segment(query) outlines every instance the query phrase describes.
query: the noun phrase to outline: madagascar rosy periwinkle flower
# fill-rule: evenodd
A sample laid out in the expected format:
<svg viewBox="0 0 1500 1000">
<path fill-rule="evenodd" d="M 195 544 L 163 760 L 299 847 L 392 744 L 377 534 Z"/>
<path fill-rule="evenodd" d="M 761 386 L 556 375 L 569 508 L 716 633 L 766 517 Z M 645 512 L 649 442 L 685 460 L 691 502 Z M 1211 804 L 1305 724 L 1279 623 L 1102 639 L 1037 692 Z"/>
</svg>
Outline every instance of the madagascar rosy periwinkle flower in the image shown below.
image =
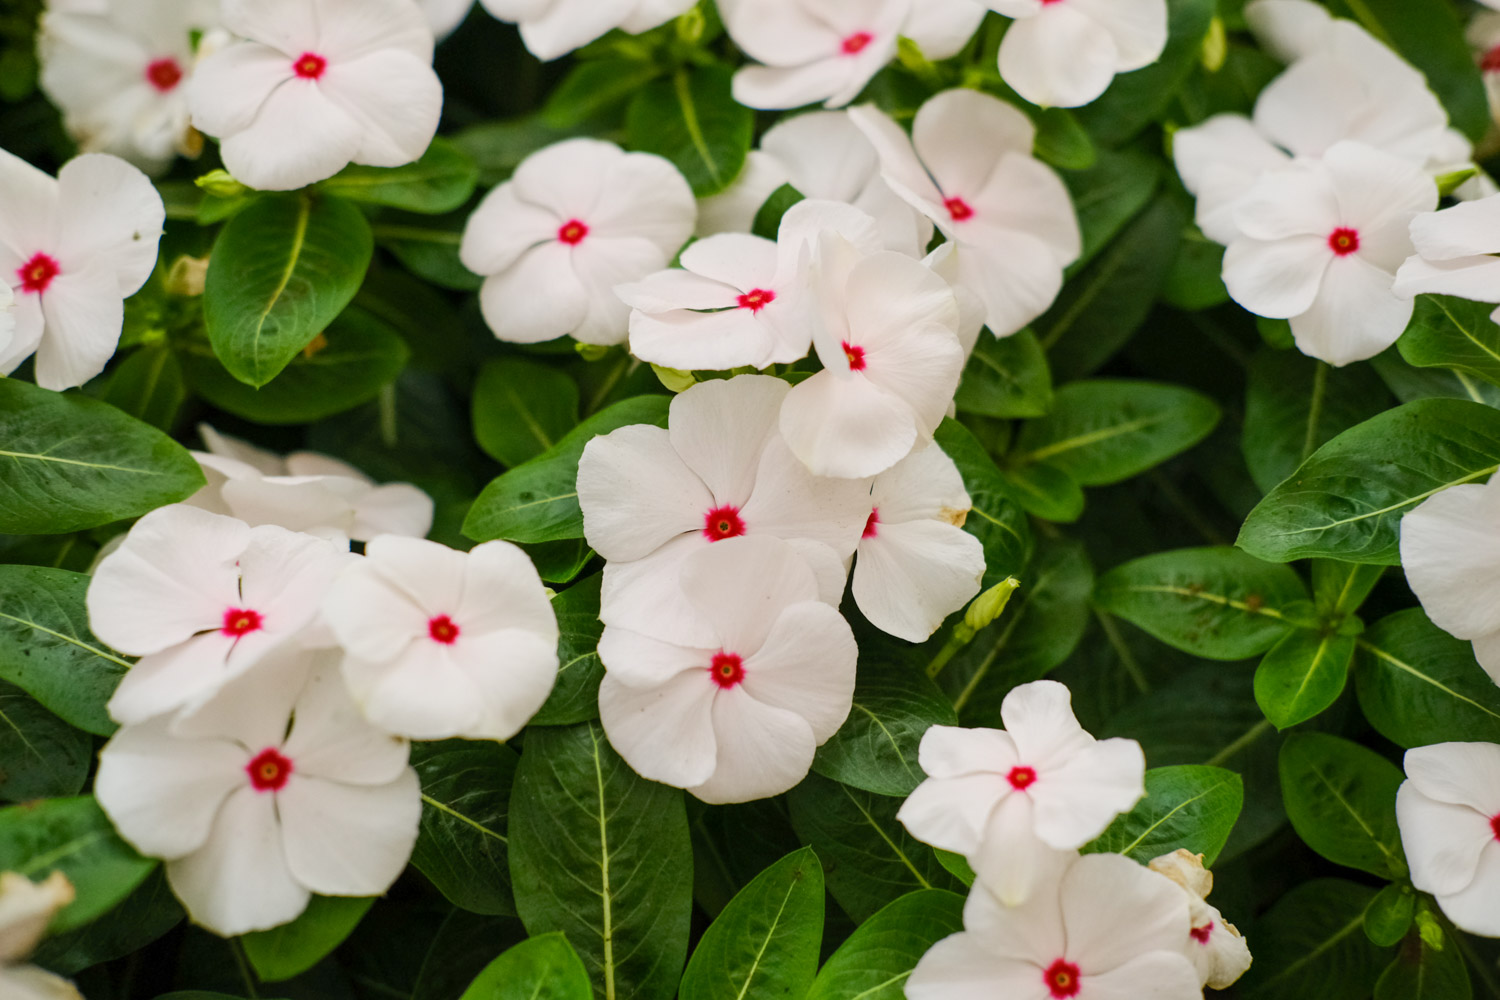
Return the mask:
<svg viewBox="0 0 1500 1000">
<path fill-rule="evenodd" d="M 1407 750 L 1404 762 L 1407 778 L 1398 791 L 1396 805 L 1397 819 L 1414 887 L 1434 894 L 1443 913 L 1463 931 L 1500 938 L 1500 745 L 1475 742 L 1451 742 Z"/>
<path fill-rule="evenodd" d="M 1102 95 L 1116 75 L 1149 66 L 1161 56 L 1167 42 L 1167 0 L 985 0 L 989 8 L 1014 19 L 999 47 L 998 66 L 1002 79 L 1022 97 L 1038 106 L 1075 107 L 1089 103 Z"/>
<path fill-rule="evenodd" d="M 465 267 L 486 278 L 479 299 L 486 323 L 500 341 L 532 344 L 568 335 L 584 343 L 611 345 L 626 340 L 630 310 L 613 289 L 663 269 L 693 233 L 697 209 L 689 184 L 669 161 L 651 154 L 625 152 L 614 144 L 594 139 L 572 139 L 547 147 L 524 160 L 510 180 L 491 190 L 467 222 L 459 253 Z"/>
<path fill-rule="evenodd" d="M 1440 211 L 1418 215 L 1411 223 L 1410 232 L 1416 253 L 1398 269 L 1395 286 L 1398 295 L 1413 296 L 1420 293 L 1444 294 L 1481 302 L 1500 303 L 1500 256 L 1500 240 L 1496 227 L 1500 222 L 1500 194 L 1474 201 L 1465 202 Z M 1492 319 L 1500 315 L 1498 308 L 1491 315 Z"/>
<path fill-rule="evenodd" d="M 819 585 L 803 558 L 784 541 L 765 535 L 734 538 L 697 552 L 682 564 L 682 586 L 705 641 L 686 646 L 665 642 L 616 626 L 606 626 L 597 649 L 607 671 L 599 689 L 600 720 L 612 745 L 641 776 L 681 788 L 710 803 L 741 802 L 783 793 L 807 776 L 816 749 L 839 729 L 852 707 L 857 649 L 850 627 L 835 609 L 819 599 Z"/>
<path fill-rule="evenodd" d="M 94 794 L 122 837 L 144 855 L 165 859 L 167 880 L 195 923 L 227 937 L 288 923 L 305 909 L 312 894 L 362 897 L 383 894 L 405 867 L 415 842 L 421 810 L 420 785 L 408 761 L 408 744 L 368 724 L 353 704 L 329 652 L 296 651 L 266 662 L 225 686 L 217 695 L 173 724 L 165 716 L 120 729 L 102 750 Z"/>
<path fill-rule="evenodd" d="M 979 592 L 986 565 L 981 541 L 961 528 L 972 504 L 954 462 L 934 443 L 918 449 L 887 471 L 875 477 L 871 491 L 871 509 L 858 546 L 851 591 L 860 610 L 870 623 L 890 634 L 916 643 L 927 640 L 949 614 L 959 609 Z"/>
<path fill-rule="evenodd" d="M 223 0 L 224 26 L 241 38 L 204 58 L 192 76 L 189 97 L 193 126 L 219 139 L 225 167 L 242 183 L 261 190 L 290 190 L 326 179 L 351 163 L 382 167 L 400 166 L 420 158 L 435 135 L 442 107 L 443 88 L 432 68 L 433 32 L 414 0 Z"/>
<path fill-rule="evenodd" d="M 1167 878 L 1182 889 L 1189 909 L 1189 927 L 1182 948 L 1196 970 L 1203 985 L 1215 989 L 1224 989 L 1236 982 L 1253 963 L 1247 941 L 1233 925 L 1224 920 L 1222 914 L 1205 900 L 1213 888 L 1213 875 L 1203 866 L 1203 856 L 1184 849 L 1153 859 L 1148 866 L 1153 871 Z"/>
<path fill-rule="evenodd" d="M 559 630 L 546 591 L 530 559 L 515 545 L 502 541 L 487 542 L 465 553 L 422 539 L 381 536 L 367 544 L 365 558 L 350 565 L 334 583 L 324 603 L 327 620 L 344 653 L 342 671 L 352 695 L 369 721 L 390 732 L 418 739 L 464 738 L 506 740 L 518 733 L 547 699 L 557 676 Z"/>
<path fill-rule="evenodd" d="M 632 424 L 589 441 L 580 460 L 577 487 L 587 541 L 605 560 L 600 620 L 609 625 L 698 648 L 717 640 L 682 584 L 682 566 L 693 553 L 742 535 L 768 534 L 787 540 L 810 565 L 824 601 L 836 607 L 844 591 L 846 569 L 868 515 L 868 482 L 817 478 L 789 451 L 776 428 L 789 387 L 785 381 L 768 376 L 744 375 L 699 383 L 676 396 L 671 403 L 668 428 Z"/>
<path fill-rule="evenodd" d="M 736 44 L 761 65 L 746 66 L 736 73 L 733 85 L 735 100 L 750 107 L 765 109 L 794 108 L 817 102 L 834 109 L 849 104 L 896 54 L 898 38 L 907 36 L 931 59 L 940 60 L 956 54 L 973 35 L 984 15 L 984 9 L 972 0 L 876 0 L 830 3 L 825 0 L 721 0 L 719 7 L 727 31 Z"/>
<path fill-rule="evenodd" d="M 1036 890 L 1024 904 L 1009 907 L 977 881 L 964 907 L 964 931 L 941 940 L 922 957 L 904 987 L 908 1000 L 977 1000 L 981 998 L 1040 1000 L 1201 1000 L 1202 992 L 1195 969 L 1179 947 L 1188 934 L 1188 911 L 1179 888 L 1126 856 L 1104 853 L 1081 856 L 1060 853 L 1040 867 Z"/>
<path fill-rule="evenodd" d="M 927 778 L 905 801 L 897 816 L 913 836 L 936 847 L 968 856 L 1002 902 L 1015 906 L 1036 892 L 1038 875 L 1056 852 L 1076 850 L 1098 837 L 1118 814 L 1128 811 L 1144 796 L 1144 756 L 1137 741 L 1119 738 L 1097 741 L 1079 725 L 1072 711 L 1070 691 L 1057 681 L 1043 680 L 1017 686 L 1002 700 L 1001 715 L 1005 730 L 933 726 L 924 734 L 918 757 Z"/>
<path fill-rule="evenodd" d="M 523 42 L 532 54 L 544 61 L 556 59 L 597 39 L 615 28 L 636 34 L 652 29 L 689 10 L 697 0 L 480 0 L 483 7 L 497 19 L 518 24 Z"/>
<path fill-rule="evenodd" d="M 270 525 L 252 528 L 244 522 L 184 505 L 170 505 L 147 514 L 133 526 L 118 549 L 99 561 L 85 598 L 92 632 L 107 645 L 140 659 L 123 678 L 108 705 L 111 717 L 123 724 L 137 723 L 202 702 L 278 647 L 294 641 L 301 630 L 315 620 L 332 579 L 352 558 L 344 544 Z"/>
<path fill-rule="evenodd" d="M 9 1000 L 83 1000 L 81 994 L 67 981 L 36 967 L 21 963 L 35 949 L 55 913 L 75 899 L 75 890 L 62 871 L 54 871 L 42 882 L 34 883 L 24 875 L 7 871 L 0 874 L 0 994 Z"/>
<path fill-rule="evenodd" d="M 1413 251 L 1410 224 L 1418 214 L 1436 207 L 1438 195 L 1434 180 L 1410 161 L 1359 143 L 1345 142 L 1332 147 L 1319 161 L 1302 161 L 1261 177 L 1235 207 L 1235 223 L 1240 235 L 1229 244 L 1224 257 L 1223 280 L 1234 300 L 1257 316 L 1288 319 L 1297 346 L 1304 354 L 1338 366 L 1374 356 L 1395 342 L 1405 329 L 1413 311 L 1413 300 L 1394 291 L 1396 271 Z"/>
<path fill-rule="evenodd" d="M 910 138 L 889 117 L 872 106 L 852 108 L 849 114 L 878 150 L 884 179 L 894 191 L 930 218 L 948 239 L 959 245 L 959 280 L 985 303 L 986 324 L 997 337 L 1013 334 L 1047 310 L 1060 292 L 1064 268 L 1079 257 L 1082 239 L 1069 195 L 1057 174 L 1032 156 L 1035 128 L 1023 113 L 996 98 L 973 90 L 957 89 L 942 92 L 927 101 L 917 113 Z"/>
<path fill-rule="evenodd" d="M 821 317 L 813 342 L 824 369 L 790 389 L 778 422 L 790 450 L 816 475 L 854 479 L 868 477 L 889 469 L 931 436 L 944 417 L 958 385 L 965 359 L 958 333 L 961 317 L 956 297 L 946 280 L 920 262 L 891 250 L 865 254 L 836 232 L 822 235 L 811 275 Z"/>
<path fill-rule="evenodd" d="M 123 327 L 124 299 L 143 286 L 154 268 L 165 215 L 164 202 L 144 174 L 121 159 L 105 154 L 85 154 L 66 163 L 55 180 L 9 152 L 0 149 L 0 282 L 8 285 L 14 297 L 14 331 L 7 346 L 0 337 L 0 374 L 9 374 L 35 352 L 36 384 L 55 391 L 79 386 L 101 372 L 115 350 Z"/>
</svg>

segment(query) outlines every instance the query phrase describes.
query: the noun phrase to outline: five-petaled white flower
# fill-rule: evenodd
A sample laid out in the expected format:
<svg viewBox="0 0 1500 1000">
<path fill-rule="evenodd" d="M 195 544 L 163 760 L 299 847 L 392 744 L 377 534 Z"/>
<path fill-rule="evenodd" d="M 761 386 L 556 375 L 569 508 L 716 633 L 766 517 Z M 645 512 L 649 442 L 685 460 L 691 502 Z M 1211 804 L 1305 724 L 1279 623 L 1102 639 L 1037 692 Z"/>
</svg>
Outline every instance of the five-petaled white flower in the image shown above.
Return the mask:
<svg viewBox="0 0 1500 1000">
<path fill-rule="evenodd" d="M 36 948 L 54 914 L 75 899 L 75 890 L 62 871 L 54 871 L 42 882 L 34 883 L 24 875 L 8 871 L 0 874 L 0 994 L 10 1000 L 83 1000 L 82 996 L 69 982 L 39 968 L 20 963 Z"/>
<path fill-rule="evenodd" d="M 599 690 L 600 718 L 612 746 L 642 776 L 686 789 L 708 803 L 740 802 L 775 795 L 790 789 L 808 773 L 816 747 L 831 737 L 843 723 L 852 706 L 857 648 L 850 628 L 836 610 L 819 599 L 819 587 L 805 561 L 786 543 L 768 535 L 732 539 L 697 552 L 682 565 L 682 586 L 706 641 L 685 645 L 663 642 L 614 625 L 605 628 L 597 649 L 607 671 Z"/>
<path fill-rule="evenodd" d="M 123 725 L 137 723 L 202 702 L 278 647 L 297 642 L 297 634 L 314 621 L 333 578 L 352 558 L 346 545 L 268 525 L 252 528 L 243 522 L 184 505 L 170 505 L 147 514 L 134 525 L 119 548 L 101 560 L 89 585 L 86 601 L 91 629 L 98 638 L 121 652 L 141 657 L 119 684 L 108 705 L 111 716 Z"/>
<path fill-rule="evenodd" d="M 1117 815 L 1130 809 L 1144 796 L 1144 755 L 1135 740 L 1115 738 L 1098 742 L 1080 726 L 1072 712 L 1070 691 L 1059 682 L 1044 680 L 1021 685 L 1007 694 L 1000 707 L 1005 731 L 934 726 L 923 736 L 918 758 L 928 778 L 906 799 L 897 816 L 913 836 L 936 847 L 966 855 L 1005 905 L 1016 905 L 1032 895 L 1041 871 L 1054 853 L 1078 849 L 1100 835 Z"/>
<path fill-rule="evenodd" d="M 1189 910 L 1189 927 L 1182 949 L 1194 966 L 1203 985 L 1216 989 L 1225 989 L 1239 979 L 1253 962 L 1247 941 L 1233 925 L 1224 920 L 1219 910 L 1205 901 L 1213 886 L 1213 876 L 1203 865 L 1203 855 L 1179 849 L 1173 853 L 1153 859 L 1148 867 L 1181 887 Z"/>
<path fill-rule="evenodd" d="M 195 922 L 225 937 L 285 924 L 303 912 L 312 895 L 369 896 L 383 894 L 405 867 L 415 842 L 421 810 L 420 785 L 408 763 L 408 745 L 361 719 L 327 653 L 298 651 L 264 663 L 224 687 L 219 694 L 173 724 L 165 717 L 121 728 L 102 750 L 94 794 L 122 836 L 144 855 L 165 859 L 168 882 Z"/>
<path fill-rule="evenodd" d="M 37 384 L 58 390 L 79 386 L 101 372 L 117 346 L 124 322 L 123 300 L 141 287 L 153 271 L 165 217 L 164 202 L 144 174 L 126 162 L 108 154 L 86 154 L 66 163 L 55 180 L 9 152 L 0 149 L 0 282 L 9 285 L 16 299 L 14 333 L 7 345 L 0 339 L 0 374 L 8 374 L 35 352 Z"/>
<path fill-rule="evenodd" d="M 1477 935 L 1500 937 L 1500 804 L 1500 746 L 1487 743 L 1450 742 L 1407 750 L 1404 761 L 1407 778 L 1397 793 L 1396 813 L 1414 887 L 1434 894 L 1443 913 L 1461 929 Z"/>
<path fill-rule="evenodd" d="M 442 86 L 431 66 L 434 43 L 432 29 L 413 0 L 223 0 L 223 24 L 240 39 L 202 59 L 191 79 L 189 99 L 194 127 L 220 139 L 224 165 L 239 180 L 253 188 L 278 191 L 299 188 L 330 177 L 351 162 L 380 167 L 402 166 L 419 158 L 435 136 L 443 101 Z"/>
<path fill-rule="evenodd" d="M 617 344 L 627 339 L 630 308 L 615 294 L 614 286 L 638 280 L 664 268 L 693 232 L 697 207 L 687 182 L 670 162 L 650 154 L 625 152 L 611 143 L 590 139 L 573 139 L 552 145 L 528 157 L 509 180 L 490 192 L 468 220 L 460 249 L 461 260 L 470 271 L 487 277 L 479 295 L 485 320 L 499 340 L 530 344 L 568 335 L 588 344 Z"/>
<path fill-rule="evenodd" d="M 1015 19 L 1002 40 L 997 62 L 1002 79 L 1025 99 L 1040 106 L 1075 107 L 1089 103 L 1102 95 L 1117 74 L 1140 69 L 1158 60 L 1168 40 L 1166 0 L 987 0 L 988 8 Z"/>
<path fill-rule="evenodd" d="M 343 676 L 368 720 L 387 731 L 418 739 L 467 738 L 505 740 L 517 734 L 544 703 L 556 680 L 558 627 L 545 589 L 527 555 L 511 543 L 493 540 L 464 553 L 431 541 L 382 535 L 368 543 L 365 558 L 351 564 L 334 583 L 324 604 L 327 621 L 344 651 Z"/>
<path fill-rule="evenodd" d="M 1081 236 L 1069 194 L 1057 174 L 1032 156 L 1035 128 L 1022 112 L 994 97 L 965 88 L 938 93 L 919 109 L 909 138 L 894 121 L 873 107 L 851 108 L 850 115 L 878 150 L 886 183 L 928 217 L 958 248 L 958 280 L 985 303 L 987 325 L 996 336 L 1013 335 L 1051 306 L 1061 288 L 1064 268 L 1081 255 Z"/>
<path fill-rule="evenodd" d="M 483 7 L 495 18 L 518 24 L 523 42 L 532 54 L 545 61 L 553 60 L 587 44 L 616 28 L 635 34 L 650 30 L 685 12 L 694 5 L 695 0 L 480 0 Z"/>
</svg>

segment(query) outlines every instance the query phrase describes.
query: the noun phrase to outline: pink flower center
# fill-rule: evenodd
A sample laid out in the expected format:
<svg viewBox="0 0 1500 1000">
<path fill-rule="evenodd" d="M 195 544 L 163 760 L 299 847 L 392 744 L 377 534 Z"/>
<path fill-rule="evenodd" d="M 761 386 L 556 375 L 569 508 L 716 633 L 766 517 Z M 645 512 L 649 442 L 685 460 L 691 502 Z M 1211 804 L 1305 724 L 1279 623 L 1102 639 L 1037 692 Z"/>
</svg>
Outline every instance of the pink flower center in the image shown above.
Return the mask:
<svg viewBox="0 0 1500 1000">
<path fill-rule="evenodd" d="M 582 221 L 575 219 L 569 221 L 558 229 L 558 241 L 570 246 L 575 246 L 579 244 L 586 238 L 590 231 L 588 226 Z"/>
<path fill-rule="evenodd" d="M 317 80 L 323 75 L 327 67 L 327 58 L 311 52 L 306 52 L 294 62 L 293 67 L 294 71 L 298 77 L 310 80 Z"/>
<path fill-rule="evenodd" d="M 1069 998 L 1077 996 L 1081 988 L 1081 980 L 1079 967 L 1063 958 L 1058 958 L 1043 972 L 1043 980 L 1049 991 L 1052 998 Z"/>
<path fill-rule="evenodd" d="M 863 531 L 862 538 L 866 538 L 875 537 L 878 532 L 878 525 L 880 522 L 878 508 L 872 508 Z"/>
<path fill-rule="evenodd" d="M 1481 70 L 1486 73 L 1500 72 L 1500 45 L 1497 45 L 1484 53 L 1481 59 L 1480 66 Z"/>
<path fill-rule="evenodd" d="M 867 31 L 859 31 L 844 38 L 841 46 L 843 54 L 851 56 L 859 54 L 874 40 L 874 35 Z"/>
<path fill-rule="evenodd" d="M 710 541 L 714 542 L 743 535 L 747 529 L 736 507 L 727 505 L 709 510 L 705 516 L 704 534 Z"/>
<path fill-rule="evenodd" d="M 851 371 L 861 371 L 866 367 L 865 354 L 865 349 L 857 345 L 852 345 L 845 341 L 841 344 Z"/>
<path fill-rule="evenodd" d="M 1215 924 L 1211 921 L 1201 927 L 1194 927 L 1190 928 L 1190 935 L 1197 943 L 1207 946 Z"/>
<path fill-rule="evenodd" d="M 221 631 L 225 635 L 238 638 L 263 628 L 263 616 L 255 610 L 230 608 L 225 611 Z"/>
<path fill-rule="evenodd" d="M 709 670 L 712 680 L 722 689 L 729 690 L 742 682 L 745 676 L 745 672 L 742 659 L 739 655 L 721 651 L 713 656 Z"/>
<path fill-rule="evenodd" d="M 17 273 L 21 281 L 21 291 L 40 294 L 45 291 L 60 272 L 60 267 L 54 258 L 44 253 L 38 253 L 18 269 Z"/>
<path fill-rule="evenodd" d="M 1037 773 L 1033 767 L 1021 765 L 1012 768 L 1007 777 L 1009 782 L 1014 789 L 1023 791 L 1037 781 Z"/>
<path fill-rule="evenodd" d="M 1358 251 L 1360 244 L 1359 233 L 1354 229 L 1340 226 L 1329 235 L 1328 242 L 1330 249 L 1338 256 L 1342 257 Z"/>
<path fill-rule="evenodd" d="M 963 222 L 973 218 L 975 213 L 971 206 L 963 199 L 959 197 L 951 197 L 944 200 L 944 205 L 954 222 Z"/>
<path fill-rule="evenodd" d="M 461 631 L 458 625 L 454 623 L 448 615 L 444 614 L 432 618 L 429 622 L 429 635 L 436 642 L 447 645 L 452 645 L 458 637 Z"/>
<path fill-rule="evenodd" d="M 1490 825 L 1496 840 L 1500 842 L 1500 814 L 1498 814 L 1491 818 Z"/>
<path fill-rule="evenodd" d="M 257 792 L 278 791 L 285 786 L 293 770 L 293 762 L 273 748 L 266 748 L 248 763 L 246 769 L 252 786 Z"/>
<path fill-rule="evenodd" d="M 749 310 L 753 313 L 757 313 L 776 299 L 776 293 L 771 290 L 756 288 L 738 297 L 738 307 Z"/>
<path fill-rule="evenodd" d="M 152 61 L 146 68 L 145 75 L 148 82 L 159 92 L 166 93 L 176 88 L 183 78 L 183 71 L 175 59 L 167 57 Z"/>
</svg>

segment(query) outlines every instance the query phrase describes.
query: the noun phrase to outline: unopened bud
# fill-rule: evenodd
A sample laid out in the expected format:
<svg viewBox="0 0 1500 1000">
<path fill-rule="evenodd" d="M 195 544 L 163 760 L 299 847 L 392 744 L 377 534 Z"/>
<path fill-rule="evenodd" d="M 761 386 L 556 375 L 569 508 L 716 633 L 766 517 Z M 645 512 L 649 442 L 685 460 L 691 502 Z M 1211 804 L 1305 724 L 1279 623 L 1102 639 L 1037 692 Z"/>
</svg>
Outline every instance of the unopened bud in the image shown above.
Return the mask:
<svg viewBox="0 0 1500 1000">
<path fill-rule="evenodd" d="M 1000 583 L 980 594 L 968 607 L 965 613 L 964 624 L 976 633 L 988 626 L 1003 613 L 1015 591 L 1019 588 L 1020 583 L 1015 577 L 1009 577 Z"/>
<path fill-rule="evenodd" d="M 652 368 L 662 385 L 673 393 L 679 393 L 695 385 L 697 381 L 692 372 L 652 364 Z"/>
<path fill-rule="evenodd" d="M 1224 65 L 1228 52 L 1227 34 L 1223 20 L 1216 16 L 1210 21 L 1210 26 L 1200 49 L 1200 63 L 1208 73 L 1217 73 Z"/>
<path fill-rule="evenodd" d="M 183 297 L 194 297 L 203 295 L 209 261 L 208 257 L 198 258 L 182 255 L 177 258 L 168 270 L 165 280 L 166 294 Z"/>
<path fill-rule="evenodd" d="M 587 361 L 594 362 L 602 359 L 608 355 L 611 350 L 608 346 L 576 342 L 574 346 L 578 355 Z"/>
<path fill-rule="evenodd" d="M 249 189 L 223 169 L 217 169 L 195 179 L 195 185 L 209 194 L 223 198 L 234 198 L 246 194 Z"/>
</svg>

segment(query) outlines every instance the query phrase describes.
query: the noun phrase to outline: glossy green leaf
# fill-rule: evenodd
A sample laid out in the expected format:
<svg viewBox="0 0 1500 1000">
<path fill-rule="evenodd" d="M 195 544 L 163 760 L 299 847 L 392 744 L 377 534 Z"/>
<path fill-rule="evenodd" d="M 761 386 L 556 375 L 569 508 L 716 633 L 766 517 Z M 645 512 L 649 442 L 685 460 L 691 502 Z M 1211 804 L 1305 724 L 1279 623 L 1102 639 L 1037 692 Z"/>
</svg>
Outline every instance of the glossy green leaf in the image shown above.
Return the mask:
<svg viewBox="0 0 1500 1000">
<path fill-rule="evenodd" d="M 1314 601 L 1319 614 L 1332 623 L 1357 611 L 1384 574 L 1386 569 L 1380 566 L 1346 563 L 1335 560 L 1318 559 L 1311 564 Z"/>
<path fill-rule="evenodd" d="M 454 905 L 475 913 L 490 915 L 515 914 L 507 852 L 507 823 L 511 790 L 519 759 L 515 752 L 501 742 L 454 740 L 413 743 L 411 761 L 421 781 L 423 806 L 418 836 L 411 861 Z"/>
<path fill-rule="evenodd" d="M 1386 947 L 1400 943 L 1413 923 L 1416 911 L 1417 897 L 1416 892 L 1409 884 L 1391 883 L 1372 898 L 1364 913 L 1364 927 L 1367 937 L 1376 945 Z"/>
<path fill-rule="evenodd" d="M 1280 729 L 1285 729 L 1315 717 L 1330 707 L 1343 692 L 1356 645 L 1356 636 L 1299 629 L 1285 635 L 1265 656 L 1256 672 L 1255 689 L 1257 701 L 1269 720 Z"/>
<path fill-rule="evenodd" d="M 35 799 L 77 795 L 84 788 L 93 753 L 93 744 L 88 734 L 72 727 L 48 711 L 29 695 L 12 685 L 0 681 L 0 800 L 18 802 Z"/>
<path fill-rule="evenodd" d="M 386 168 L 352 164 L 318 186 L 324 191 L 351 200 L 427 214 L 441 214 L 461 208 L 474 193 L 479 173 L 478 166 L 468 154 L 446 139 L 437 137 L 418 160 L 403 166 Z"/>
<path fill-rule="evenodd" d="M 1241 995 L 1252 1000 L 1367 1000 L 1381 972 L 1392 955 L 1392 949 L 1378 947 L 1368 940 L 1362 929 L 1365 911 L 1376 890 L 1343 880 L 1323 878 L 1302 883 L 1283 896 L 1246 934 L 1254 950 L 1254 964 L 1238 985 Z"/>
<path fill-rule="evenodd" d="M 186 396 L 182 365 L 165 342 L 148 345 L 132 352 L 119 363 L 110 374 L 100 398 L 131 416 L 163 431 L 170 431 Z"/>
<path fill-rule="evenodd" d="M 1014 500 L 1009 486 L 992 459 L 969 430 L 957 421 L 945 419 L 935 434 L 935 441 L 954 462 L 962 478 L 972 504 L 963 526 L 983 543 L 986 564 L 983 585 L 986 589 L 1011 575 L 1020 575 L 1030 558 L 1033 544 L 1032 533 L 1024 511 Z"/>
<path fill-rule="evenodd" d="M 523 358 L 505 358 L 486 362 L 475 384 L 472 404 L 475 438 L 486 453 L 507 466 L 517 466 L 551 449 L 578 423 L 579 392 L 575 382 L 556 368 Z"/>
<path fill-rule="evenodd" d="M 631 148 L 663 156 L 677 166 L 692 187 L 696 196 L 703 197 L 721 192 L 739 175 L 752 142 L 755 112 L 735 102 L 731 92 L 732 70 L 720 64 L 694 67 L 682 66 L 669 78 L 650 82 L 638 90 L 627 111 L 626 130 Z"/>
<path fill-rule="evenodd" d="M 1398 745 L 1407 748 L 1449 741 L 1500 742 L 1500 689 L 1477 663 L 1469 642 L 1455 638 L 1431 623 L 1420 608 L 1412 608 L 1381 619 L 1360 638 L 1355 670 L 1356 687 L 1360 708 L 1377 731 Z"/>
<path fill-rule="evenodd" d="M 939 940 L 962 930 L 963 896 L 944 890 L 918 890 L 897 899 L 863 922 L 826 962 L 805 1000 L 905 1000 L 904 983 L 924 953 Z"/>
<path fill-rule="evenodd" d="M 185 912 L 170 889 L 163 868 L 157 868 L 121 903 L 91 922 L 66 933 L 50 935 L 43 940 L 31 957 L 32 962 L 63 976 L 72 976 L 89 967 L 128 956 L 162 937 L 185 918 Z"/>
<path fill-rule="evenodd" d="M 596 652 L 604 626 L 598 619 L 603 576 L 597 574 L 572 586 L 555 597 L 552 602 L 560 631 L 558 676 L 548 700 L 533 718 L 531 725 L 570 725 L 598 718 L 597 696 L 599 684 L 604 675 L 604 667 Z"/>
<path fill-rule="evenodd" d="M 543 122 L 551 128 L 565 129 L 587 124 L 617 110 L 633 97 L 639 89 L 661 75 L 662 69 L 656 62 L 623 57 L 612 57 L 578 62 L 549 94 L 540 114 Z"/>
<path fill-rule="evenodd" d="M 1024 330 L 1007 338 L 995 338 L 983 333 L 967 363 L 955 400 L 959 411 L 995 418 L 1040 417 L 1051 408 L 1052 386 L 1046 356 L 1031 330 Z"/>
<path fill-rule="evenodd" d="M 1437 295 L 1421 295 L 1417 299 L 1411 323 L 1397 344 L 1401 357 L 1414 366 L 1454 369 L 1493 383 L 1500 383 L 1500 328 L 1489 318 L 1494 309 L 1493 304 Z"/>
<path fill-rule="evenodd" d="M 1131 811 L 1116 818 L 1103 834 L 1088 846 L 1085 851 L 1120 853 L 1144 863 L 1182 848 L 1204 856 L 1205 865 L 1212 866 L 1227 841 L 1243 807 L 1243 785 L 1240 776 L 1223 768 L 1203 765 L 1178 765 L 1147 770 L 1145 779 L 1146 795 Z"/>
<path fill-rule="evenodd" d="M 1469 973 L 1458 939 L 1435 919 L 1429 919 L 1419 933 L 1413 933 L 1377 981 L 1374 992 L 1374 1000 L 1468 1000 L 1474 995 Z"/>
<path fill-rule="evenodd" d="M 1306 845 L 1330 861 L 1389 879 L 1402 878 L 1407 872 L 1395 811 L 1396 791 L 1405 778 L 1399 768 L 1377 753 L 1350 741 L 1324 733 L 1304 732 L 1289 735 L 1279 755 L 1284 803 L 1293 826 Z"/>
<path fill-rule="evenodd" d="M 564 934 L 551 933 L 533 937 L 509 949 L 488 965 L 461 995 L 460 1000 L 590 1000 L 594 995 L 587 970 Z"/>
<path fill-rule="evenodd" d="M 1096 163 L 1087 169 L 1063 171 L 1060 175 L 1068 188 L 1079 223 L 1082 245 L 1080 260 L 1069 269 L 1074 272 L 1080 270 L 1150 203 L 1162 180 L 1163 168 L 1160 159 L 1140 150 L 1127 148 L 1122 150 L 1099 150 Z"/>
<path fill-rule="evenodd" d="M 314 895 L 305 911 L 291 922 L 269 930 L 247 934 L 239 939 L 246 956 L 261 982 L 279 982 L 296 976 L 310 969 L 328 955 L 348 937 L 375 901 L 373 897 L 347 898 Z"/>
<path fill-rule="evenodd" d="M 1041 461 L 1006 469 L 1004 475 L 1015 499 L 1029 514 L 1047 521 L 1066 524 L 1077 521 L 1084 511 L 1086 499 L 1082 487 L 1070 474 L 1047 462 Z"/>
</svg>

